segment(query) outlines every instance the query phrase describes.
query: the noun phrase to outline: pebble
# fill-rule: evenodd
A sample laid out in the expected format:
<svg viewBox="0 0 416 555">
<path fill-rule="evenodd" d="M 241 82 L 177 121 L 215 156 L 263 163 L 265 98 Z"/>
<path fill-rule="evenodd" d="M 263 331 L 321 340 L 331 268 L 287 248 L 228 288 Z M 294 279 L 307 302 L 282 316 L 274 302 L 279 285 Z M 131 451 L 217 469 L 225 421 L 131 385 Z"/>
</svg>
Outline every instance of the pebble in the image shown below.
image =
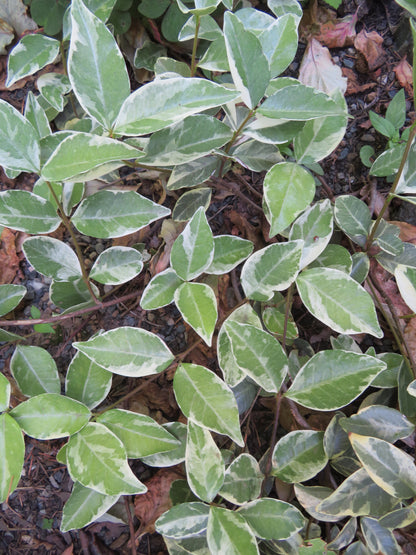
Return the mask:
<svg viewBox="0 0 416 555">
<path fill-rule="evenodd" d="M 361 138 L 362 141 L 369 142 L 375 142 L 375 136 L 369 133 L 365 133 Z"/>
<path fill-rule="evenodd" d="M 346 158 L 349 152 L 349 150 L 348 148 L 344 148 L 341 152 L 338 157 L 339 160 L 342 160 Z"/>
<path fill-rule="evenodd" d="M 353 68 L 355 64 L 355 60 L 354 60 L 350 58 L 345 57 L 343 61 L 344 66 L 351 69 Z"/>
</svg>

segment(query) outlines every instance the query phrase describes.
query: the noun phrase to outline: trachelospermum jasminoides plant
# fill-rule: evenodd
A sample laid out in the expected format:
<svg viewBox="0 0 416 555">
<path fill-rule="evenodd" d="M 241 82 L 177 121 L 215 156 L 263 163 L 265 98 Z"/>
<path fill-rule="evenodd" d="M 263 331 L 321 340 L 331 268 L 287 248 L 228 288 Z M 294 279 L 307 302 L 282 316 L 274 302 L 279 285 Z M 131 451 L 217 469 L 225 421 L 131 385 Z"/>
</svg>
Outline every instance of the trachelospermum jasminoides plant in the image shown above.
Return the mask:
<svg viewBox="0 0 416 555">
<path fill-rule="evenodd" d="M 75 483 L 62 515 L 62 531 L 81 528 L 105 514 L 124 495 L 143 494 L 147 487 L 133 474 L 127 459 L 137 459 L 157 468 L 181 464 L 188 485 L 156 523 L 171 553 L 254 554 L 344 552 L 350 554 L 401 552 L 393 530 L 415 523 L 416 468 L 399 440 L 413 434 L 416 415 L 415 360 L 371 270 L 377 263 L 394 275 L 405 303 L 416 312 L 416 246 L 401 241 L 396 228 L 381 218 L 394 195 L 415 203 L 415 169 L 414 126 L 410 129 L 397 175 L 381 215 L 374 221 L 366 204 L 352 195 L 314 202 L 317 163 L 333 151 L 345 132 L 348 116 L 342 90 L 318 90 L 293 78 L 279 77 L 295 57 L 302 8 L 296 0 L 268 0 L 271 15 L 247 7 L 233 12 L 232 1 L 204 0 L 176 4 L 188 18 L 178 39 L 194 39 L 190 67 L 162 56 L 154 64 L 156 79 L 131 93 L 126 63 L 106 22 L 116 1 L 107 1 L 99 12 L 94 1 L 74 0 L 64 19 L 63 41 L 38 34 L 24 36 L 9 54 L 8 85 L 41 69 L 61 54 L 67 74 L 49 73 L 38 78 L 39 97 L 28 92 L 23 116 L 7 102 L 0 101 L 0 163 L 10 178 L 27 171 L 39 175 L 32 191 L 8 190 L 0 193 L 0 224 L 32 235 L 23 242 L 24 255 L 35 270 L 51 279 L 50 299 L 60 310 L 53 322 L 103 308 L 119 301 L 103 299 L 100 285 L 119 287 L 143 271 L 146 252 L 136 248 L 113 246 L 103 251 L 88 272 L 78 240 L 79 235 L 107 239 L 124 236 L 170 216 L 169 209 L 135 192 L 111 186 L 123 166 L 168 174 L 167 190 L 180 194 L 172 217 L 188 223 L 172 245 L 169 268 L 154 275 L 144 290 L 135 292 L 143 310 L 153 310 L 175 303 L 185 322 L 211 347 L 215 333 L 219 374 L 208 368 L 186 362 L 186 354 L 174 355 L 159 336 L 140 328 L 120 327 L 72 344 L 77 351 L 67 369 L 64 394 L 55 361 L 46 349 L 26 343 L 19 335 L 1 329 L 0 340 L 17 343 L 10 365 L 10 372 L 26 400 L 10 409 L 11 384 L 0 373 L 0 500 L 5 501 L 18 485 L 24 461 L 24 434 L 39 439 L 69 438 L 57 455 Z M 230 161 L 255 171 L 267 170 L 263 187 L 263 209 L 270 226 L 271 243 L 253 252 L 252 242 L 228 234 L 214 237 L 205 215 L 216 179 L 230 169 Z M 105 405 L 113 374 L 137 378 L 158 374 L 174 367 L 173 393 L 188 424 L 173 422 L 161 425 L 147 416 Z M 258 461 L 248 452 L 239 417 L 249 412 L 258 396 L 275 396 L 275 419 L 269 448 Z M 331 349 L 300 355 L 296 348 L 297 327 L 290 310 L 296 292 L 306 309 L 334 332 Z M 244 301 L 220 322 L 212 280 L 240 266 Z M 374 305 L 376 300 L 385 324 L 393 330 L 400 353 L 363 352 L 351 335 L 383 336 Z M 0 285 L 0 315 L 9 314 L 26 295 L 24 285 Z M 313 430 L 299 412 L 298 406 L 333 414 L 326 431 Z M 289 432 L 278 425 L 282 398 L 288 403 L 301 429 Z M 290 503 L 276 498 L 273 478 L 294 486 Z M 63 224 L 73 247 L 48 235 Z M 325 485 L 304 485 L 325 469 L 331 480 Z M 350 240 L 351 252 L 335 241 L 335 228 Z M 29 322 L 1 321 L 1 327 L 45 323 L 42 319 Z M 87 185 L 98 177 L 107 187 L 95 193 Z M 211 15 L 222 6 L 222 28 Z M 315 521 L 328 524 L 325 541 Z M 60 121 L 58 131 L 51 132 L 50 120 Z"/>
</svg>

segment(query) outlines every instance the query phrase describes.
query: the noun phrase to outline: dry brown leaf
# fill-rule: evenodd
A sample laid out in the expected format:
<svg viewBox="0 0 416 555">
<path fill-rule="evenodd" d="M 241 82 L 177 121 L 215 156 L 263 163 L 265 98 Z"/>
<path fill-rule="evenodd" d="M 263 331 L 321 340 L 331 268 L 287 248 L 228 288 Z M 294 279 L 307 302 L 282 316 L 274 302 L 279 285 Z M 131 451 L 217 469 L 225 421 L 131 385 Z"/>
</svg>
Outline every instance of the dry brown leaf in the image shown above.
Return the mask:
<svg viewBox="0 0 416 555">
<path fill-rule="evenodd" d="M 345 94 L 346 96 L 359 93 L 373 88 L 377 85 L 375 82 L 360 84 L 357 78 L 356 72 L 349 68 L 343 67 L 342 72 L 343 76 L 348 79 L 347 84 L 347 89 Z"/>
<path fill-rule="evenodd" d="M 145 483 L 148 489 L 147 493 L 136 496 L 134 501 L 135 515 L 140 521 L 140 534 L 151 533 L 155 532 L 155 521 L 172 506 L 172 503 L 169 494 L 172 483 L 176 480 L 183 479 L 183 475 L 178 471 L 171 469 L 161 469 L 152 478 Z"/>
<path fill-rule="evenodd" d="M 416 226 L 413 225 L 406 222 L 398 221 L 390 221 L 389 223 L 396 225 L 400 230 L 400 240 L 411 243 L 416 244 Z"/>
<path fill-rule="evenodd" d="M 37 24 L 27 15 L 27 8 L 21 0 L 1 0 L 0 5 L 0 18 L 7 22 L 16 32 L 20 36 L 26 31 L 32 31 L 38 28 Z"/>
<path fill-rule="evenodd" d="M 404 87 L 407 92 L 410 96 L 413 96 L 413 73 L 412 66 L 407 62 L 406 56 L 395 66 L 394 70 L 397 79 L 401 86 Z"/>
<path fill-rule="evenodd" d="M 19 267 L 19 259 L 16 253 L 16 236 L 14 232 L 7 228 L 4 228 L 0 236 L 0 284 L 5 284 L 12 283 L 15 277 Z"/>
<path fill-rule="evenodd" d="M 332 19 L 321 25 L 319 33 L 315 37 L 319 42 L 330 48 L 338 48 L 352 45 L 356 36 L 355 26 L 357 21 L 357 11 L 354 15 L 350 15 L 340 19 Z"/>
<path fill-rule="evenodd" d="M 347 80 L 342 74 L 341 68 L 334 63 L 328 49 L 320 44 L 316 39 L 312 38 L 309 42 L 300 66 L 299 75 L 299 80 L 305 85 L 311 86 L 330 95 L 336 90 L 340 90 L 344 94 L 347 87 Z"/>
<path fill-rule="evenodd" d="M 360 68 L 356 67 L 364 70 L 374 71 L 382 65 L 385 59 L 384 51 L 382 47 L 383 39 L 376 31 L 367 32 L 363 29 L 356 37 L 354 41 L 354 45 L 356 49 L 364 58 L 366 67 Z"/>
<path fill-rule="evenodd" d="M 73 544 L 72 544 L 64 550 L 61 555 L 73 555 Z"/>
</svg>

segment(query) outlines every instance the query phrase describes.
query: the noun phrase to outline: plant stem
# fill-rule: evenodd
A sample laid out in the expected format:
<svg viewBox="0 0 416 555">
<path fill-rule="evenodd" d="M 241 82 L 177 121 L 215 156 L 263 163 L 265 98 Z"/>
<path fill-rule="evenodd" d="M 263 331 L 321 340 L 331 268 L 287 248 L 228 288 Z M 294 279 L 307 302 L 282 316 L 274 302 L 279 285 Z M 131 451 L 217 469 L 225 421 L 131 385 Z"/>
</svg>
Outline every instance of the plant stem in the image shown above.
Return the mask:
<svg viewBox="0 0 416 555">
<path fill-rule="evenodd" d="M 282 345 L 283 350 L 286 352 L 286 347 L 287 331 L 290 313 L 293 295 L 294 284 L 292 283 L 289 288 L 286 296 L 285 309 L 285 314 L 283 330 Z"/>
<path fill-rule="evenodd" d="M 196 70 L 197 65 L 196 62 L 196 54 L 198 43 L 198 35 L 200 27 L 200 17 L 201 16 L 197 15 L 195 16 L 196 22 L 195 33 L 193 43 L 192 55 L 191 66 L 191 77 L 194 77 Z"/>
<path fill-rule="evenodd" d="M 234 132 L 232 137 L 230 140 L 227 144 L 224 150 L 225 154 L 228 154 L 234 143 L 250 119 L 254 116 L 256 109 L 257 108 L 252 108 L 242 122 L 235 132 Z M 219 176 L 221 176 L 222 175 L 225 162 L 225 158 L 223 158 L 219 171 Z"/>
<path fill-rule="evenodd" d="M 59 215 L 63 223 L 66 228 L 72 239 L 81 268 L 82 278 L 85 283 L 88 290 L 95 304 L 99 304 L 101 302 L 97 298 L 92 288 L 84 262 L 82 253 L 81 249 L 77 240 L 73 229 L 70 220 L 65 213 L 63 207 L 54 190 L 50 182 L 46 181 L 48 187 L 58 207 Z"/>
</svg>

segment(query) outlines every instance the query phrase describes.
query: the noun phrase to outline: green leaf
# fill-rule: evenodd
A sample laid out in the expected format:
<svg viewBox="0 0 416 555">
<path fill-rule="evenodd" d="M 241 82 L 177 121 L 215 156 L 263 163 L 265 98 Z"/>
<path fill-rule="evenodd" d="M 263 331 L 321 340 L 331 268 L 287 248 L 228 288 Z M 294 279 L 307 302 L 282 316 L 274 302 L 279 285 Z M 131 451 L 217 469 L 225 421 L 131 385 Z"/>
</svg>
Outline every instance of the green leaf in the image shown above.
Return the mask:
<svg viewBox="0 0 416 555">
<path fill-rule="evenodd" d="M 358 435 L 354 433 L 349 434 L 351 443 L 358 457 L 366 470 L 372 479 L 376 484 L 390 495 L 400 499 L 406 499 L 414 496 L 416 492 L 416 468 L 412 459 L 407 453 L 385 441 L 377 438 Z"/>
<path fill-rule="evenodd" d="M 326 466 L 328 459 L 323 446 L 323 432 L 319 432 L 308 430 L 298 430 L 287 434 L 280 439 L 273 450 L 272 461 L 272 469 L 271 474 L 278 477 L 282 480 L 289 483 L 306 481 L 312 478 Z"/>
<path fill-rule="evenodd" d="M 89 291 L 83 278 L 69 282 L 52 281 L 49 292 L 51 301 L 57 306 L 65 310 L 70 309 L 81 304 L 88 302 L 93 302 Z M 94 293 L 99 297 L 99 292 L 95 285 L 91 283 Z"/>
<path fill-rule="evenodd" d="M 14 378 L 23 394 L 27 396 L 31 396 L 46 393 L 54 393 L 59 394 L 61 389 L 59 377 L 55 362 L 51 355 L 43 348 L 35 346 L 26 346 L 20 345 L 16 347 L 10 362 L 10 369 Z"/>
<path fill-rule="evenodd" d="M 2 329 L 0 329 L 0 343 L 18 341 L 22 339 L 21 336 L 17 335 Z"/>
<path fill-rule="evenodd" d="M 76 132 L 66 138 L 59 144 L 42 169 L 42 177 L 47 181 L 74 181 L 81 178 L 89 172 L 94 169 L 110 162 L 117 162 L 119 167 L 124 165 L 124 160 L 141 157 L 142 153 L 135 148 L 115 140 L 89 133 Z"/>
<path fill-rule="evenodd" d="M 413 502 L 410 506 L 401 508 L 386 514 L 378 520 L 383 527 L 393 530 L 399 528 L 403 528 L 413 523 L 416 519 L 415 506 Z"/>
<path fill-rule="evenodd" d="M 351 240 L 363 247 L 365 244 L 371 225 L 371 215 L 368 207 L 362 200 L 350 195 L 342 195 L 336 199 L 334 213 L 337 224 Z"/>
<path fill-rule="evenodd" d="M 5 168 L 12 170 L 38 173 L 40 165 L 40 148 L 37 133 L 29 121 L 23 116 L 10 104 L 5 101 L 0 99 L 0 164 Z"/>
<path fill-rule="evenodd" d="M 278 292 L 276 292 L 273 297 L 268 303 L 263 305 L 262 310 L 262 319 L 266 328 L 272 333 L 283 337 L 286 317 L 286 302 L 284 297 Z M 289 310 L 288 318 L 286 324 L 286 337 L 290 339 L 294 339 L 298 337 L 298 330 L 292 315 Z"/>
<path fill-rule="evenodd" d="M 398 381 L 398 376 L 401 366 L 404 362 L 403 356 L 396 353 L 391 353 L 387 352 L 385 353 L 381 353 L 376 356 L 388 365 L 373 381 L 372 384 L 373 387 L 384 388 L 390 388 L 397 387 Z"/>
<path fill-rule="evenodd" d="M 303 271 L 297 278 L 296 282 L 299 294 L 307 309 L 319 320 L 337 332 L 347 334 L 368 333 L 376 337 L 382 337 L 383 333 L 379 325 L 373 301 L 369 294 L 355 280 L 339 270 L 331 269 L 322 270 L 317 267 Z"/>
<path fill-rule="evenodd" d="M 372 552 L 387 555 L 400 555 L 402 551 L 397 542 L 393 534 L 393 532 L 382 526 L 375 518 L 363 517 L 360 522 L 363 535 L 367 546 Z"/>
<path fill-rule="evenodd" d="M 352 255 L 352 267 L 350 271 L 351 277 L 360 284 L 364 282 L 368 275 L 370 268 L 370 261 L 366 253 L 361 252 L 357 252 Z"/>
<path fill-rule="evenodd" d="M 378 373 L 386 367 L 384 362 L 374 357 L 349 351 L 337 350 L 321 351 L 308 360 L 298 373 L 285 396 L 304 406 L 323 411 L 335 410 L 348 404 L 356 398 L 367 388 Z"/>
<path fill-rule="evenodd" d="M 287 289 L 294 282 L 299 271 L 299 266 L 303 245 L 303 241 L 290 241 L 285 243 L 275 243 L 257 251 L 252 255 L 248 259 L 243 266 L 241 274 L 241 282 L 246 295 L 248 298 L 261 301 L 266 301 L 270 299 L 275 291 L 281 291 Z"/>
<path fill-rule="evenodd" d="M 307 266 L 321 254 L 327 246 L 331 238 L 333 231 L 333 216 L 331 204 L 329 200 L 323 200 L 306 209 L 304 213 L 300 215 L 292 225 L 289 236 L 289 240 L 303 240 L 304 244 L 300 264 L 301 269 Z"/>
<path fill-rule="evenodd" d="M 67 100 L 63 97 L 71 90 L 71 86 L 69 80 L 66 75 L 55 73 L 47 73 L 40 76 L 37 81 L 37 86 L 43 99 L 52 107 L 59 112 L 63 111 L 65 105 Z"/>
<path fill-rule="evenodd" d="M 89 409 L 84 405 L 78 401 L 55 393 L 45 393 L 35 396 L 20 404 L 10 412 L 11 416 L 15 419 L 26 434 L 37 439 L 53 439 L 65 437 L 74 434 L 86 425 L 91 415 Z"/>
<path fill-rule="evenodd" d="M 170 214 L 170 210 L 157 204 L 133 191 L 122 191 L 102 190 L 86 198 L 78 207 L 71 220 L 77 229 L 84 234 L 99 238 L 110 238 L 123 236 L 134 232 L 145 227 L 154 221 Z"/>
<path fill-rule="evenodd" d="M 77 257 L 75 253 L 67 244 L 52 237 L 47 237 L 39 236 L 37 237 L 30 237 L 23 242 L 23 251 L 26 257 L 35 270 L 41 274 L 59 281 L 72 281 L 78 279 L 82 276 L 81 268 Z"/>
<path fill-rule="evenodd" d="M 167 190 L 177 190 L 183 188 L 195 187 L 205 182 L 210 177 L 217 167 L 218 162 L 216 157 L 212 156 L 206 156 L 186 163 L 175 166 L 171 173 L 167 183 Z"/>
<path fill-rule="evenodd" d="M 175 397 L 180 408 L 184 415 L 195 423 L 217 433 L 227 435 L 240 446 L 244 445 L 240 429 L 237 405 L 233 394 L 226 384 L 211 371 L 204 367 L 193 364 L 181 364 L 176 371 L 173 384 Z"/>
<path fill-rule="evenodd" d="M 206 273 L 211 274 L 220 275 L 228 273 L 242 262 L 252 253 L 253 247 L 253 243 L 240 237 L 229 235 L 221 235 L 214 237 L 214 252 L 213 259 L 210 265 L 206 270 Z"/>
<path fill-rule="evenodd" d="M 4 316 L 10 312 L 16 307 L 18 306 L 20 302 L 26 294 L 27 291 L 25 286 L 20 285 L 8 284 L 2 284 L 0 287 L 0 316 Z"/>
<path fill-rule="evenodd" d="M 222 38 L 223 35 L 219 27 L 214 18 L 208 15 L 199 16 L 199 23 L 198 38 L 213 41 Z M 177 39 L 180 41 L 193 40 L 195 36 L 196 24 L 196 16 L 192 15 L 187 21 L 182 28 Z"/>
<path fill-rule="evenodd" d="M 153 42 L 147 39 L 143 44 L 136 49 L 134 56 L 133 64 L 135 68 L 143 68 L 149 71 L 153 71 L 156 60 L 161 56 L 166 56 L 167 52 L 166 48 L 162 45 Z"/>
<path fill-rule="evenodd" d="M 310 265 L 310 267 L 320 267 L 337 269 L 346 273 L 350 274 L 353 265 L 351 256 L 347 249 L 338 244 L 328 244 L 324 250 Z M 364 254 L 363 252 L 358 254 Z"/>
<path fill-rule="evenodd" d="M 164 79 L 169 79 L 181 76 L 184 77 L 191 77 L 191 71 L 189 65 L 184 62 L 178 61 L 174 59 L 164 56 L 160 56 L 156 61 L 153 69 L 155 76 L 159 76 Z"/>
<path fill-rule="evenodd" d="M 195 8 L 187 8 L 185 4 L 181 0 L 177 0 L 177 3 L 180 9 L 183 13 L 190 13 L 201 16 L 214 12 L 221 0 L 195 0 Z"/>
<path fill-rule="evenodd" d="M 215 325 L 218 317 L 216 297 L 213 290 L 209 285 L 202 283 L 182 283 L 176 290 L 174 294 L 175 303 L 183 318 L 196 332 L 205 342 L 209 346 L 211 346 L 213 334 L 215 330 Z"/>
<path fill-rule="evenodd" d="M 172 269 L 168 268 L 153 277 L 144 290 L 140 302 L 140 306 L 145 310 L 153 310 L 168 305 L 174 301 L 174 294 L 177 289 L 183 282 L 183 280 L 177 276 L 176 272 Z"/>
<path fill-rule="evenodd" d="M 267 144 L 254 140 L 248 140 L 243 143 L 230 150 L 230 156 L 241 165 L 253 171 L 258 172 L 269 169 L 274 165 L 284 160 L 276 146 L 277 145 Z"/>
<path fill-rule="evenodd" d="M 98 405 L 105 399 L 111 388 L 112 380 L 112 373 L 99 366 L 82 353 L 78 351 L 73 358 L 68 368 L 65 381 L 65 391 L 66 395 L 81 402 L 91 409 L 95 408 Z"/>
<path fill-rule="evenodd" d="M 158 373 L 166 369 L 174 359 L 173 355 L 162 340 L 156 335 L 144 329 L 129 327 L 120 327 L 108 331 L 85 342 L 74 342 L 73 346 L 97 364 L 107 370 L 116 374 L 133 377 L 141 377 Z"/>
<path fill-rule="evenodd" d="M 68 56 L 68 75 L 78 100 L 85 111 L 103 125 L 105 129 L 111 129 L 123 103 L 130 94 L 130 84 L 126 66 L 120 50 L 114 38 L 103 22 L 89 11 L 81 0 L 73 0 L 71 7 L 71 22 L 72 28 L 70 46 Z"/>
<path fill-rule="evenodd" d="M 259 465 L 254 457 L 247 453 L 241 453 L 230 465 L 225 471 L 224 482 L 220 490 L 219 494 L 228 501 L 234 504 L 241 505 L 256 498 L 260 495 L 262 482 L 264 477 L 260 470 Z"/>
<path fill-rule="evenodd" d="M 325 522 L 338 522 L 342 517 L 335 515 L 328 515 L 317 510 L 317 508 L 322 500 L 326 499 L 332 492 L 331 488 L 320 486 L 304 486 L 300 484 L 295 484 L 294 489 L 297 499 L 300 504 L 311 517 L 317 520 Z"/>
<path fill-rule="evenodd" d="M 30 34 L 23 37 L 10 53 L 8 58 L 7 79 L 5 86 L 10 87 L 20 79 L 33 74 L 47 65 L 53 62 L 59 53 L 59 41 L 41 34 Z"/>
<path fill-rule="evenodd" d="M 376 131 L 388 138 L 392 138 L 395 134 L 396 130 L 393 124 L 389 120 L 382 117 L 376 113 L 370 110 L 369 115 L 370 120 L 372 124 Z"/>
<path fill-rule="evenodd" d="M 405 149 L 405 143 L 401 143 L 385 151 L 376 158 L 370 169 L 369 174 L 378 177 L 385 177 L 393 175 L 398 171 Z M 402 181 L 402 187 L 396 189 L 396 192 L 406 192 L 406 186 Z"/>
<path fill-rule="evenodd" d="M 405 123 L 406 117 L 406 105 L 404 89 L 402 89 L 396 93 L 386 110 L 386 119 L 391 122 L 396 130 L 400 130 Z"/>
<path fill-rule="evenodd" d="M 0 372 L 0 412 L 6 411 L 8 409 L 10 401 L 11 387 L 9 380 L 2 374 Z"/>
<path fill-rule="evenodd" d="M 121 441 L 109 430 L 104 425 L 97 423 L 88 423 L 81 431 L 70 437 L 67 446 L 67 460 L 68 470 L 72 479 L 79 482 L 84 486 L 106 495 L 128 495 L 144 493 L 148 490 L 134 475 L 128 464 L 125 449 Z"/>
<path fill-rule="evenodd" d="M 414 1 L 415 0 L 397 0 L 397 3 L 405 9 L 408 10 L 413 17 L 416 17 L 416 7 Z"/>
<path fill-rule="evenodd" d="M 117 502 L 119 495 L 112 496 L 103 494 L 91 489 L 85 487 L 78 482 L 75 482 L 70 496 L 63 507 L 62 520 L 60 528 L 61 532 L 65 532 L 82 528 L 93 522 L 105 513 Z"/>
<path fill-rule="evenodd" d="M 142 162 L 147 165 L 162 166 L 172 166 L 192 161 L 208 154 L 230 141 L 233 135 L 231 129 L 222 122 L 214 117 L 201 114 L 189 116 L 185 119 L 174 124 L 170 128 L 160 130 L 151 135 L 149 142 L 145 150 L 145 156 Z"/>
<path fill-rule="evenodd" d="M 132 93 L 125 101 L 120 110 L 115 126 L 114 133 L 122 135 L 144 135 L 162 129 L 182 120 L 188 116 L 229 102 L 238 98 L 238 93 L 205 79 L 176 77 L 171 79 L 157 80 L 144 85 Z"/>
<path fill-rule="evenodd" d="M 23 436 L 21 429 L 15 420 L 7 412 L 0 415 L 0 451 L 2 455 L 0 462 L 0 503 L 6 501 L 8 497 L 17 487 L 23 468 L 25 452 L 25 446 Z"/>
<path fill-rule="evenodd" d="M 224 15 L 224 35 L 228 60 L 232 77 L 237 89 L 240 93 L 244 103 L 251 109 L 255 108 L 264 95 L 270 80 L 270 74 L 269 65 L 266 57 L 263 52 L 262 46 L 258 38 L 243 25 L 236 15 L 228 11 Z"/>
<path fill-rule="evenodd" d="M 200 207 L 186 226 L 184 230 L 175 241 L 172 247 L 170 260 L 172 267 L 178 276 L 182 279 L 189 281 L 203 273 L 210 265 L 212 261 L 214 253 L 214 240 L 203 207 Z"/>
<path fill-rule="evenodd" d="M 179 441 L 154 420 L 148 416 L 121 409 L 113 409 L 106 411 L 97 417 L 96 421 L 104 425 L 109 429 L 121 440 L 124 445 L 128 458 L 139 458 L 176 449 L 180 445 Z"/>
<path fill-rule="evenodd" d="M 56 230 L 59 226 L 61 222 L 53 205 L 46 200 L 28 191 L 20 190 L 7 190 L 0 193 L 0 223 L 7 227 L 28 233 L 49 233 Z"/>
<path fill-rule="evenodd" d="M 185 464 L 188 484 L 194 494 L 204 501 L 209 503 L 215 498 L 223 483 L 224 479 L 224 465 L 220 451 L 213 439 L 210 431 L 196 424 L 192 420 L 188 420 L 188 428 Z"/>
<path fill-rule="evenodd" d="M 257 112 L 269 118 L 296 121 L 304 121 L 331 116 L 345 116 L 345 108 L 338 105 L 330 96 L 311 87 L 299 83 L 282 88 L 267 98 L 263 104 L 258 108 Z"/>
<path fill-rule="evenodd" d="M 416 311 L 416 268 L 413 268 L 399 264 L 396 268 L 394 272 L 395 279 L 401 295 L 403 299 L 409 308 L 414 312 Z"/>
<path fill-rule="evenodd" d="M 374 245 L 378 246 L 384 251 L 394 256 L 397 256 L 403 252 L 404 248 L 404 244 L 401 240 L 399 236 L 400 230 L 397 226 L 389 223 L 382 219 L 381 218 L 380 223 L 377 229 L 374 236 Z"/>
<path fill-rule="evenodd" d="M 298 215 L 306 209 L 313 199 L 315 192 L 315 182 L 311 174 L 302 167 L 292 162 L 282 162 L 272 167 L 266 174 L 263 185 L 264 189 L 263 208 L 271 227 L 268 235 L 273 236 L 281 232 L 293 222 Z"/>
<path fill-rule="evenodd" d="M 230 70 L 227 54 L 226 46 L 225 42 L 225 38 L 223 36 L 210 44 L 198 63 L 198 67 L 209 71 L 224 72 L 229 72 Z"/>
<path fill-rule="evenodd" d="M 263 498 L 251 502 L 239 508 L 237 514 L 241 515 L 246 521 L 257 537 L 268 540 L 274 539 L 279 540 L 286 539 L 303 529 L 305 523 L 305 519 L 299 510 L 289 503 L 272 498 Z"/>
<path fill-rule="evenodd" d="M 209 208 L 212 194 L 212 188 L 206 187 L 204 188 L 197 188 L 183 193 L 176 203 L 172 213 L 172 218 L 174 221 L 181 222 L 190 220 L 198 208 L 203 207 L 204 211 Z"/>
<path fill-rule="evenodd" d="M 275 17 L 280 17 L 288 13 L 292 13 L 299 18 L 301 18 L 303 14 L 302 8 L 297 0 L 268 0 L 267 2 L 269 9 L 277 16 Z"/>
<path fill-rule="evenodd" d="M 169 422 L 161 426 L 166 430 L 180 442 L 179 446 L 169 451 L 158 453 L 145 457 L 141 457 L 142 462 L 149 466 L 160 468 L 173 466 L 182 463 L 185 459 L 186 442 L 187 432 L 187 426 L 180 422 Z"/>
<path fill-rule="evenodd" d="M 339 550 L 345 547 L 350 544 L 353 540 L 356 534 L 357 528 L 357 520 L 354 516 L 353 518 L 349 519 L 337 535 L 331 541 L 328 545 L 328 548 L 331 548 L 335 550 Z"/>
<path fill-rule="evenodd" d="M 179 539 L 187 538 L 198 535 L 206 531 L 208 522 L 208 515 L 211 508 L 204 503 L 196 502 L 178 504 L 167 511 L 158 518 L 155 524 L 156 531 L 164 536 Z"/>
<path fill-rule="evenodd" d="M 111 247 L 102 252 L 98 257 L 90 271 L 89 277 L 102 284 L 118 285 L 129 281 L 138 275 L 143 268 L 143 259 L 140 252 L 133 248 L 118 246 Z"/>
<path fill-rule="evenodd" d="M 271 76 L 272 78 L 281 74 L 289 65 L 293 60 L 297 51 L 298 41 L 298 32 L 297 32 L 299 21 L 297 17 L 291 14 L 286 14 L 278 19 L 258 36 L 264 53 L 269 63 Z"/>
<path fill-rule="evenodd" d="M 227 552 L 227 555 L 259 555 L 259 551 L 256 539 L 252 530 L 243 517 L 237 513 L 223 508 L 211 506 L 208 522 L 207 537 L 210 553 L 213 555 L 223 555 Z"/>
<path fill-rule="evenodd" d="M 51 134 L 51 131 L 48 119 L 46 115 L 45 111 L 40 104 L 38 98 L 34 96 L 33 92 L 29 91 L 26 100 L 24 114 L 26 118 L 32 125 L 38 134 L 39 138 L 42 138 Z"/>
<path fill-rule="evenodd" d="M 277 393 L 279 390 L 288 371 L 288 360 L 279 342 L 267 332 L 252 325 L 248 324 L 242 324 L 234 321 L 228 321 L 225 325 L 225 330 L 230 341 L 233 354 L 237 365 L 254 381 L 266 391 Z"/>
</svg>

